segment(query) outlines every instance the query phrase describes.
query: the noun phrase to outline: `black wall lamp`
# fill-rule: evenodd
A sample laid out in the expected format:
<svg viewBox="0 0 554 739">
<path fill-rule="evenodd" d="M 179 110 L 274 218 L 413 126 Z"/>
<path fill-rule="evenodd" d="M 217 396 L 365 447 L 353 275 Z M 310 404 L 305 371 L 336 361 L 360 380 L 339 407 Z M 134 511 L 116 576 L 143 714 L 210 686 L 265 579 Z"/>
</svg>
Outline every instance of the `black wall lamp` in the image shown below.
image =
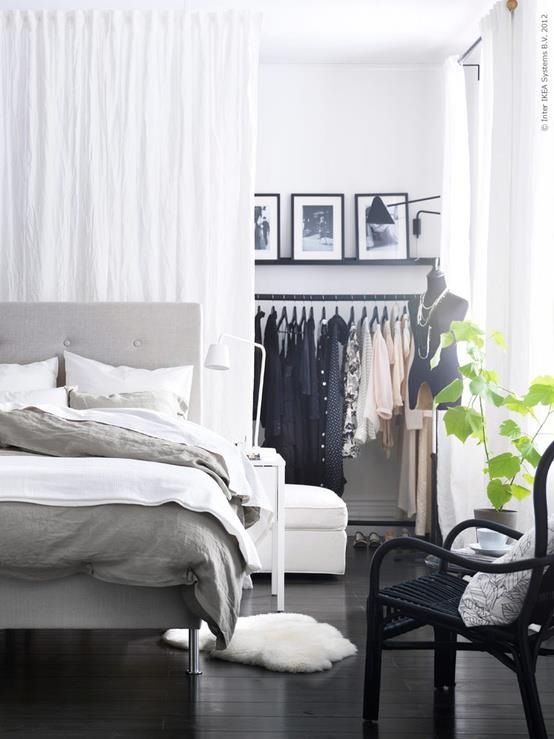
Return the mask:
<svg viewBox="0 0 554 739">
<path fill-rule="evenodd" d="M 421 209 L 417 211 L 415 218 L 412 221 L 412 232 L 415 237 L 419 238 L 421 234 L 421 214 L 427 214 L 440 215 L 440 211 L 434 211 Z M 442 198 L 438 195 L 424 198 L 415 199 L 392 204 L 387 206 L 387 208 L 403 205 L 407 205 L 420 202 L 424 202 Z"/>
<path fill-rule="evenodd" d="M 421 234 L 421 214 L 427 214 L 440 215 L 440 211 L 434 211 L 421 209 L 417 211 L 416 215 L 412 222 L 412 231 L 413 235 L 418 239 Z"/>
</svg>

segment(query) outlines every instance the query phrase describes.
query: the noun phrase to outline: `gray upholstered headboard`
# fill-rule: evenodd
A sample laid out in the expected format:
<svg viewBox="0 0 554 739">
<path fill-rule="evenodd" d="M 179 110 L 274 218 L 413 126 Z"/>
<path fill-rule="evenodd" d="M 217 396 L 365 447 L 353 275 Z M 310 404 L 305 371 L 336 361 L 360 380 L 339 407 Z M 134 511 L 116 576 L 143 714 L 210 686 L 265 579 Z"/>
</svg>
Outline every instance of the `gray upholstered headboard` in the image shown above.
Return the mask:
<svg viewBox="0 0 554 739">
<path fill-rule="evenodd" d="M 202 376 L 203 359 L 201 306 L 195 303 L 31 303 L 0 302 L 0 363 L 24 363 L 42 360 L 57 355 L 60 359 L 59 385 L 64 383 L 63 353 L 65 349 L 106 363 L 150 369 L 167 366 L 194 365 L 194 374 L 189 415 L 190 420 L 201 422 Z"/>
</svg>

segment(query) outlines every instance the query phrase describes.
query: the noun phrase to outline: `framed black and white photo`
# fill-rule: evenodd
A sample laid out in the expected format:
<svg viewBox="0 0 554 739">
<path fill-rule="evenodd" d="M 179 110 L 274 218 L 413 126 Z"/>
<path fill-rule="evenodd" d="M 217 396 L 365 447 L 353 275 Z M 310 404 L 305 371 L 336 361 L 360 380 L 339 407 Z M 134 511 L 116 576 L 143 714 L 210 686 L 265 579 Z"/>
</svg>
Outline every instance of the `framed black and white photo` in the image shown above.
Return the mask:
<svg viewBox="0 0 554 739">
<path fill-rule="evenodd" d="M 280 194 L 255 194 L 254 215 L 254 240 L 255 262 L 279 260 L 280 254 Z"/>
<path fill-rule="evenodd" d="M 292 212 L 292 256 L 294 261 L 341 261 L 344 254 L 344 194 L 293 194 L 291 198 Z"/>
<path fill-rule="evenodd" d="M 405 260 L 409 258 L 409 250 L 408 193 L 393 193 L 377 194 L 355 194 L 357 252 L 359 260 L 368 261 L 374 260 L 385 261 Z"/>
</svg>

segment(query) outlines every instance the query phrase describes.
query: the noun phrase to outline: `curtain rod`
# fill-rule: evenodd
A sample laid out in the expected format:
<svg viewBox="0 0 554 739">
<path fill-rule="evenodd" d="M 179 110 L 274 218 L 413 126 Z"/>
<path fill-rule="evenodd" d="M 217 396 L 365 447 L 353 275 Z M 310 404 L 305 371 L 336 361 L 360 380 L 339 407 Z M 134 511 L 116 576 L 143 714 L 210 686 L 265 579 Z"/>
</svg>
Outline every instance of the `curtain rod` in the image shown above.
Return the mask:
<svg viewBox="0 0 554 739">
<path fill-rule="evenodd" d="M 480 45 L 482 41 L 482 37 L 479 37 L 466 51 L 459 56 L 457 60 L 459 64 L 463 64 L 464 60 L 470 55 L 472 51 Z"/>
<path fill-rule="evenodd" d="M 293 294 L 284 294 L 277 293 L 273 294 L 255 294 L 255 300 L 260 301 L 321 302 L 366 302 L 401 301 L 407 301 L 420 295 L 415 293 L 402 294 L 398 293 L 390 294 Z"/>
<path fill-rule="evenodd" d="M 479 46 L 482 41 L 482 37 L 479 37 L 467 50 L 458 57 L 458 63 L 462 64 L 472 51 Z M 506 0 L 506 7 L 508 11 L 512 13 L 517 9 L 518 5 L 518 0 Z"/>
</svg>

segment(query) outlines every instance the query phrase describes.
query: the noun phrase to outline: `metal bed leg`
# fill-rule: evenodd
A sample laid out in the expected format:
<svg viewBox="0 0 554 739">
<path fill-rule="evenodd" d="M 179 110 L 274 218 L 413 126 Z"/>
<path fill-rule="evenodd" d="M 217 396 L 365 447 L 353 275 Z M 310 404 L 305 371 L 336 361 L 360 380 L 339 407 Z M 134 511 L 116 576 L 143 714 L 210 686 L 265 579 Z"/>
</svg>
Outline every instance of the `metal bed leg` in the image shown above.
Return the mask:
<svg viewBox="0 0 554 739">
<path fill-rule="evenodd" d="M 199 628 L 189 628 L 189 660 L 187 674 L 192 675 L 201 675 L 200 664 L 199 634 Z"/>
</svg>

